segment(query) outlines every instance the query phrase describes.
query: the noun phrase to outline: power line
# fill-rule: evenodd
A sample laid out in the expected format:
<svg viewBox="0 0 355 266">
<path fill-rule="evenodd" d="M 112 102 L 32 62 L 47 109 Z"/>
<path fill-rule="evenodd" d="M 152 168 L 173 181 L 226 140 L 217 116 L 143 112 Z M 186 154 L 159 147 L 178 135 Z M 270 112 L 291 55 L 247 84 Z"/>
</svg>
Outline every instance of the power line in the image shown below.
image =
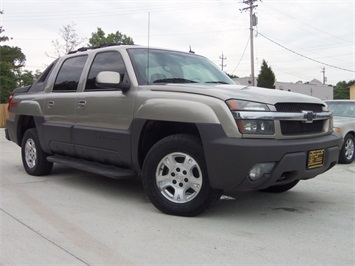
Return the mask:
<svg viewBox="0 0 355 266">
<path fill-rule="evenodd" d="M 152 13 L 167 12 L 175 12 L 178 10 L 195 9 L 203 7 L 207 8 L 216 6 L 219 3 L 212 3 L 203 5 L 194 3 L 182 2 L 186 4 L 182 6 L 180 2 L 176 4 L 162 6 L 161 5 L 136 7 L 118 8 L 104 9 L 88 10 L 83 9 L 77 10 L 71 6 L 69 10 L 56 10 L 52 12 L 42 11 L 44 12 L 22 13 L 8 13 L 9 17 L 4 19 L 7 21 L 27 21 L 28 19 L 35 20 L 56 20 L 66 18 L 84 19 L 86 18 L 106 16 L 128 16 L 140 14 L 146 14 L 148 11 Z"/>
<path fill-rule="evenodd" d="M 241 56 L 239 61 L 236 67 L 233 71 L 232 74 L 234 74 L 234 73 L 239 66 L 243 58 L 249 43 L 250 39 L 251 38 L 248 39 L 243 52 L 242 56 Z"/>
<path fill-rule="evenodd" d="M 321 29 L 307 23 L 301 21 L 297 18 L 289 14 L 291 13 L 287 12 L 287 14 L 281 11 L 273 6 L 272 7 L 268 6 L 269 4 L 270 3 L 263 2 L 263 6 L 273 11 L 275 11 L 283 15 L 285 18 L 290 19 L 291 19 L 312 29 L 320 32 L 327 35 L 340 40 L 347 43 L 352 43 L 352 41 L 347 40 L 341 37 L 325 31 Z M 272 17 L 276 16 L 265 11 L 265 14 Z M 305 30 L 303 26 L 302 28 L 304 30 Z"/>
<path fill-rule="evenodd" d="M 257 33 L 260 35 L 271 42 L 297 55 L 302 57 L 320 64 L 324 65 L 341 70 L 355 73 L 355 71 L 353 70 L 347 69 L 332 65 L 325 63 L 315 59 L 309 57 L 294 51 L 280 44 L 259 32 Z"/>
</svg>

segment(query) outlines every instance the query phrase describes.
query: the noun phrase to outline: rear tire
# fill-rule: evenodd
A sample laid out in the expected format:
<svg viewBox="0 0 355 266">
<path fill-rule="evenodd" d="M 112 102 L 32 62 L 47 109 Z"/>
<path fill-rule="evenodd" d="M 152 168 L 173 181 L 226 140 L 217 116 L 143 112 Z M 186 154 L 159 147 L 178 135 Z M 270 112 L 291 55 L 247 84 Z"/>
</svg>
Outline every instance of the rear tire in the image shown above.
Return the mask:
<svg viewBox="0 0 355 266">
<path fill-rule="evenodd" d="M 43 152 L 41 148 L 38 136 L 36 129 L 32 128 L 26 131 L 23 138 L 21 148 L 21 152 L 23 165 L 27 173 L 31 175 L 37 176 L 46 175 L 50 173 L 53 167 L 53 163 L 47 161 L 47 154 Z"/>
<path fill-rule="evenodd" d="M 343 145 L 340 151 L 339 160 L 340 163 L 347 164 L 351 163 L 354 159 L 354 136 L 350 134 L 347 134 L 344 139 Z"/>
<path fill-rule="evenodd" d="M 259 190 L 263 192 L 276 193 L 281 193 L 287 191 L 291 189 L 299 183 L 299 180 L 296 180 L 289 183 L 281 185 L 276 185 L 269 187 L 265 189 Z"/>
<path fill-rule="evenodd" d="M 204 157 L 203 149 L 197 138 L 187 135 L 173 135 L 164 138 L 156 143 L 149 151 L 145 159 L 143 167 L 143 185 L 147 195 L 154 206 L 161 211 L 167 214 L 182 216 L 194 216 L 201 213 L 209 207 L 221 197 L 223 191 L 210 188 L 206 165 Z"/>
</svg>

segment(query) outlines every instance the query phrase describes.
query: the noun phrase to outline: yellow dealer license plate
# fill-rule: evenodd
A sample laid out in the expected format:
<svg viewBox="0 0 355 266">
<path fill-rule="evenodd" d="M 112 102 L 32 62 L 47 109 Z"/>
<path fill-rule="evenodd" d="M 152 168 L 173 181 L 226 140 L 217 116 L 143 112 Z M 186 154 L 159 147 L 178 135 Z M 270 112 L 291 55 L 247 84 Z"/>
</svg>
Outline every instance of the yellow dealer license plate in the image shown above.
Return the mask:
<svg viewBox="0 0 355 266">
<path fill-rule="evenodd" d="M 322 167 L 324 163 L 324 160 L 325 150 L 323 149 L 319 150 L 317 150 L 309 151 L 308 156 L 308 163 L 307 165 L 308 169 L 312 169 L 320 167 Z"/>
</svg>

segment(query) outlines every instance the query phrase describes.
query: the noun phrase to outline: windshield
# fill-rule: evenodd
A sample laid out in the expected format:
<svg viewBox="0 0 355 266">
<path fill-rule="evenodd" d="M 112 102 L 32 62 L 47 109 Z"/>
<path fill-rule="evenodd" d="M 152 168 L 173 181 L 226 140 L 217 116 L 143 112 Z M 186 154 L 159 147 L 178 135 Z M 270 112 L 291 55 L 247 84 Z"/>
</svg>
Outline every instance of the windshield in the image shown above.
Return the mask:
<svg viewBox="0 0 355 266">
<path fill-rule="evenodd" d="M 330 102 L 328 101 L 326 102 L 334 116 L 338 116 L 349 117 L 355 118 L 355 102 L 346 102 L 342 101 L 336 102 Z"/>
<path fill-rule="evenodd" d="M 231 84 L 235 84 L 230 78 L 209 60 L 201 56 L 179 52 L 154 49 L 140 48 L 138 49 L 128 49 L 129 54 L 136 74 L 139 85 L 163 84 L 170 83 L 210 83 Z"/>
</svg>

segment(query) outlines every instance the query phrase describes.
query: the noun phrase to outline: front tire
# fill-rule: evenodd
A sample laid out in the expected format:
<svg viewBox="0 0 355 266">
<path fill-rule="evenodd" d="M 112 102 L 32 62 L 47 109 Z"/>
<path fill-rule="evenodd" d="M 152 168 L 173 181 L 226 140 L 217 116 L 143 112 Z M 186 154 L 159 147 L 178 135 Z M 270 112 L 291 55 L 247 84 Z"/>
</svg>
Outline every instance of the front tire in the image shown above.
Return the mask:
<svg viewBox="0 0 355 266">
<path fill-rule="evenodd" d="M 347 134 L 344 139 L 343 145 L 340 151 L 339 160 L 340 163 L 347 164 L 351 163 L 354 159 L 354 136 L 350 134 Z"/>
<path fill-rule="evenodd" d="M 41 148 L 38 136 L 36 129 L 32 128 L 27 130 L 24 135 L 22 142 L 21 148 L 21 152 L 23 165 L 27 173 L 31 175 L 38 176 L 49 174 L 52 171 L 53 163 L 47 161 L 47 154 L 43 152 Z"/>
<path fill-rule="evenodd" d="M 204 158 L 203 149 L 197 138 L 187 135 L 173 135 L 164 138 L 156 143 L 149 151 L 144 162 L 143 169 L 143 185 L 147 195 L 153 205 L 161 211 L 167 214 L 182 216 L 194 216 L 204 211 L 220 198 L 222 194 L 222 190 L 215 190 L 210 187 L 206 164 Z"/>
</svg>

